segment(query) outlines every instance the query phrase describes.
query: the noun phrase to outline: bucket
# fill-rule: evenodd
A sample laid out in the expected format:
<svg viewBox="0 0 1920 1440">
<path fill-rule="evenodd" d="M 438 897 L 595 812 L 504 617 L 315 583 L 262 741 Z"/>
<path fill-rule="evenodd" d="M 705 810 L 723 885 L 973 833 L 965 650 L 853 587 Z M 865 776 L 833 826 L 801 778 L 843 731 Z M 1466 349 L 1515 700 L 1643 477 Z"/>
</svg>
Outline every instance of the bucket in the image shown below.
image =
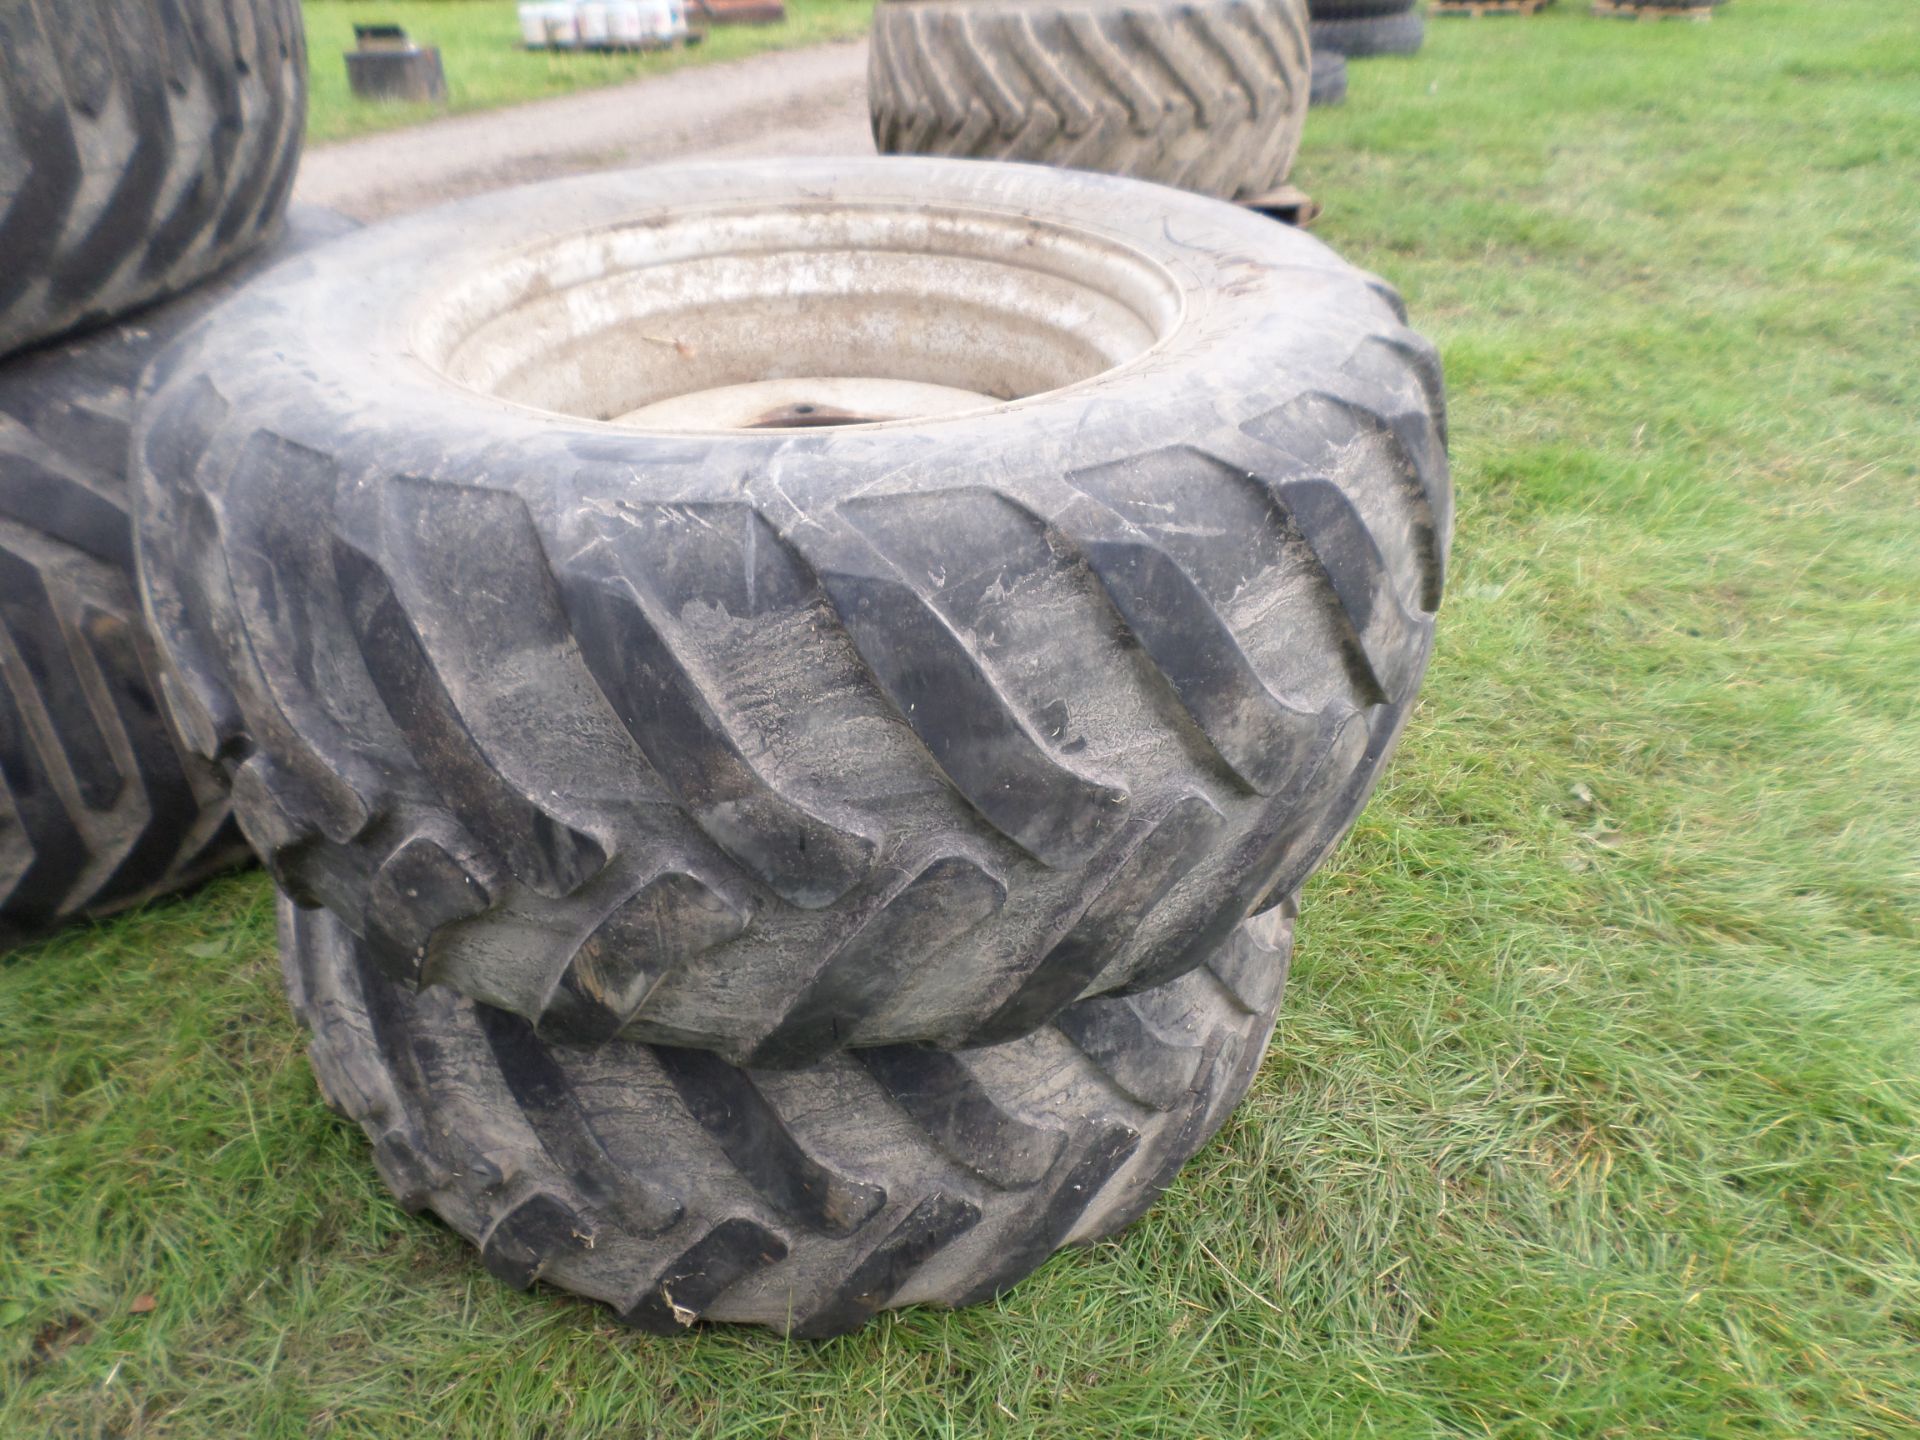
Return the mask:
<svg viewBox="0 0 1920 1440">
<path fill-rule="evenodd" d="M 579 40 L 576 7 L 570 3 L 548 3 L 543 7 L 546 19 L 547 43 L 551 48 L 562 49 L 578 48 Z"/>
<path fill-rule="evenodd" d="M 637 8 L 640 12 L 643 31 L 648 39 L 656 42 L 671 40 L 681 32 L 675 26 L 671 0 L 638 0 Z"/>
<path fill-rule="evenodd" d="M 605 48 L 611 43 L 609 20 L 610 5 L 605 3 L 588 3 L 579 5 L 576 10 L 579 43 L 583 46 Z"/>
<path fill-rule="evenodd" d="M 641 6 L 636 0 L 618 0 L 608 6 L 610 27 L 613 43 L 625 47 L 639 47 L 648 37 Z"/>
</svg>

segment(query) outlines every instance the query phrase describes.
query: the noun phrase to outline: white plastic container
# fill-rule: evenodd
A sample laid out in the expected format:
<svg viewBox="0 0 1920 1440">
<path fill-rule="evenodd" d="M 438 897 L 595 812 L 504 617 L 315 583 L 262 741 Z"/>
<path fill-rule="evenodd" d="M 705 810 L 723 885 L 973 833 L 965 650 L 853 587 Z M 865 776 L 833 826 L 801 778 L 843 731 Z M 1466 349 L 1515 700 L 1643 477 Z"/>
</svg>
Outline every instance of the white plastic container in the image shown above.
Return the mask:
<svg viewBox="0 0 1920 1440">
<path fill-rule="evenodd" d="M 612 42 L 609 21 L 610 5 L 605 3 L 585 3 L 577 7 L 577 27 L 579 43 L 583 46 L 605 48 Z"/>
<path fill-rule="evenodd" d="M 616 47 L 626 48 L 637 45 L 642 37 L 638 7 L 632 0 L 615 0 L 607 6 L 611 43 Z"/>
<path fill-rule="evenodd" d="M 547 42 L 550 48 L 563 49 L 577 48 L 579 43 L 578 23 L 576 7 L 573 3 L 549 3 L 544 6 L 546 14 Z"/>
<path fill-rule="evenodd" d="M 641 12 L 643 31 L 648 40 L 655 43 L 670 41 L 685 31 L 683 13 L 676 27 L 673 0 L 638 0 L 638 8 Z"/>
<path fill-rule="evenodd" d="M 544 49 L 548 46 L 547 13 L 549 6 L 545 3 L 531 3 L 518 5 L 518 20 L 523 46 L 528 49 Z"/>
</svg>

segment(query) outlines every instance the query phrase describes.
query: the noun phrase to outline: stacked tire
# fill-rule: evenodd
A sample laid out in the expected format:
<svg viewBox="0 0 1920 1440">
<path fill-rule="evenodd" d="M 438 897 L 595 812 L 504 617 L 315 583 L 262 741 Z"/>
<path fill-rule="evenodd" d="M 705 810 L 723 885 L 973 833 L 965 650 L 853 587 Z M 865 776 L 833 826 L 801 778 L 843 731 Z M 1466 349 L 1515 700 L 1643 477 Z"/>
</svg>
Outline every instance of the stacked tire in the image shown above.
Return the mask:
<svg viewBox="0 0 1920 1440">
<path fill-rule="evenodd" d="M 0 222 L 0 659 L 0 931 L 13 940 L 139 901 L 242 858 L 234 822 L 281 886 L 282 959 L 323 1093 L 365 1132 L 401 1203 L 440 1214 L 508 1284 L 557 1283 L 656 1331 L 718 1319 L 833 1335 L 890 1306 L 990 1299 L 1063 1246 L 1110 1236 L 1142 1212 L 1246 1092 L 1272 1028 L 1287 974 L 1299 886 L 1353 821 L 1406 722 L 1430 649 L 1451 519 L 1440 367 L 1389 288 L 1308 239 L 1217 201 L 1125 180 L 937 160 L 720 167 L 582 179 L 474 201 L 344 238 L 327 216 L 280 227 L 302 129 L 304 62 L 295 0 L 23 0 L 0 15 L 0 140 L 24 162 Z M 1175 79 L 1231 162 L 1136 127 L 1167 87 L 1073 112 L 1062 78 L 1022 64 L 1064 128 L 1226 196 L 1283 178 L 1307 92 L 1297 5 L 1128 12 L 1120 30 L 1054 17 L 1119 94 L 1142 55 Z M 984 20 L 934 30 L 1030 62 L 1022 32 Z M 1254 54 L 1227 86 L 1200 54 Z"/>
<path fill-rule="evenodd" d="M 440 1214 L 508 1284 L 556 1283 L 657 1331 L 715 1319 L 832 1335 L 890 1306 L 989 1299 L 1063 1246 L 1109 1236 L 1142 1211 L 1245 1093 L 1273 1024 L 1286 976 L 1298 887 L 1353 821 L 1401 732 L 1427 662 L 1451 525 L 1441 371 L 1390 288 L 1303 235 L 1219 200 L 1105 176 L 934 158 L 687 167 L 559 180 L 368 228 L 247 286 L 151 366 L 132 445 L 143 604 L 168 667 L 167 702 L 186 743 L 230 782 L 236 818 L 282 889 L 283 962 L 324 1094 L 365 1131 L 401 1203 Z"/>
<path fill-rule="evenodd" d="M 1308 0 L 1313 49 L 1321 53 L 1335 53 L 1351 59 L 1382 55 L 1411 54 L 1423 48 L 1425 30 L 1424 18 L 1417 8 L 1417 0 Z"/>
<path fill-rule="evenodd" d="M 702 1320 L 755 1323 L 807 1338 L 846 1333 L 882 1309 L 925 1302 L 959 1305 L 992 1299 L 1062 1246 L 1107 1238 L 1138 1218 L 1246 1093 L 1274 1024 L 1290 951 L 1292 915 L 1283 905 L 1248 923 L 1200 970 L 1138 995 L 1087 999 L 1020 1040 L 955 1052 L 906 1045 L 849 1050 L 797 1070 L 754 1073 L 705 1052 L 616 1038 L 598 1047 L 542 1040 L 527 1020 L 435 988 L 414 993 L 384 976 L 335 916 L 282 906 L 283 950 L 296 1011 L 312 1031 L 311 1059 L 325 1095 L 368 1133 L 380 1171 L 405 1207 L 432 1210 L 478 1247 L 489 1271 L 517 1289 L 541 1280 L 608 1303 L 625 1323 L 667 1334 Z"/>
<path fill-rule="evenodd" d="M 1253 199 L 1284 186 L 1298 148 L 1313 84 L 1305 0 L 1124 0 L 1096 5 L 1025 0 L 885 0 L 876 10 L 869 55 L 869 102 L 874 141 L 882 153 L 1022 161 L 1129 176 L 1230 199 Z"/>
<path fill-rule="evenodd" d="M 145 362 L 277 247 L 304 126 L 306 62 L 297 0 L 23 1 L 0 6 L 0 167 L 8 176 L 0 211 L 0 803 L 0 945 L 16 945 L 76 916 L 107 914 L 245 859 L 217 774 L 184 747 L 161 709 L 159 661 L 138 614 L 126 469 L 135 390 Z M 310 241 L 330 228 L 318 218 L 301 227 Z"/>
<path fill-rule="evenodd" d="M 1316 49 L 1312 55 L 1310 106 L 1317 107 L 1338 104 L 1345 100 L 1348 87 L 1347 61 L 1345 56 L 1333 51 Z"/>
</svg>

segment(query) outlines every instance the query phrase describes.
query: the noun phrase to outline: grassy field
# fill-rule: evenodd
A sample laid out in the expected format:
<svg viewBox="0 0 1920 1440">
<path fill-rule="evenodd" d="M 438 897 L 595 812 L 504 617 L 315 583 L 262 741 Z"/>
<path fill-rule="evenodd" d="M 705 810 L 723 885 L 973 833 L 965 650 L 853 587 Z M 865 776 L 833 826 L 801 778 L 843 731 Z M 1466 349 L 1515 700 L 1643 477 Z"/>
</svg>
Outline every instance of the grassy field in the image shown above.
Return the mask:
<svg viewBox="0 0 1920 1440">
<path fill-rule="evenodd" d="M 403 1216 L 378 1191 L 364 1140 L 321 1108 L 277 988 L 267 885 L 253 876 L 14 957 L 0 966 L 0 1434 L 178 1437 L 1018 1437 L 1912 1437 L 1920 1432 L 1920 258 L 1920 16 L 1899 0 L 1738 0 L 1710 25 L 1602 23 L 1570 3 L 1533 21 L 1436 22 L 1423 55 L 1356 65 L 1346 108 L 1314 116 L 1296 178 L 1326 203 L 1325 238 L 1400 283 L 1449 366 L 1461 517 L 1438 658 L 1402 753 L 1356 833 L 1309 889 L 1289 1012 L 1251 1100 L 1150 1217 L 1117 1242 L 1058 1258 L 996 1306 L 907 1314 L 819 1347 L 719 1329 L 668 1341 L 625 1334 L 587 1304 L 505 1291 L 435 1222 Z"/>
<path fill-rule="evenodd" d="M 787 20 L 775 26 L 716 26 L 700 44 L 668 52 L 619 56 L 583 53 L 526 52 L 520 48 L 516 0 L 303 0 L 310 54 L 310 141 L 326 141 L 411 124 L 438 114 L 492 108 L 620 82 L 685 66 L 860 35 L 869 23 L 873 0 L 787 0 Z M 440 46 L 450 97 L 446 107 L 361 101 L 350 95 L 342 53 L 354 47 L 353 25 L 378 21 L 400 23 L 418 44 Z"/>
</svg>

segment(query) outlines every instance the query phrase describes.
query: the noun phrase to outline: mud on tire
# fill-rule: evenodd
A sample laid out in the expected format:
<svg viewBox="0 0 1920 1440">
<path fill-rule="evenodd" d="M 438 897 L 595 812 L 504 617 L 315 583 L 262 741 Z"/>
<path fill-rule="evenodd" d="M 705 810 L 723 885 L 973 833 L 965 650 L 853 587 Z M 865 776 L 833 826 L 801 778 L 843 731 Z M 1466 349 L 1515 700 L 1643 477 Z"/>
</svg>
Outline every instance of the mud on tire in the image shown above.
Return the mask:
<svg viewBox="0 0 1920 1440">
<path fill-rule="evenodd" d="M 13 0 L 0 6 L 0 275 L 0 354 L 179 292 L 250 251 L 278 226 L 290 191 L 305 124 L 306 55 L 298 0 Z"/>
<path fill-rule="evenodd" d="M 393 984 L 335 919 L 281 901 L 283 961 L 295 1010 L 311 1032 L 310 1057 L 324 1095 L 370 1137 L 381 1174 L 407 1209 L 432 1211 L 479 1248 L 490 1272 L 517 1289 L 542 1281 L 609 1304 L 627 1324 L 667 1333 L 706 1319 L 761 1324 L 811 1338 L 853 1330 L 882 1308 L 924 1303 L 961 1305 L 993 1298 L 1063 1246 L 1104 1239 L 1134 1221 L 1221 1125 L 1252 1081 L 1280 1004 L 1292 934 L 1291 902 L 1242 927 L 1209 964 L 1153 992 L 1081 1002 L 1026 1039 L 959 1053 L 896 1046 L 834 1057 L 802 1071 L 750 1074 L 706 1053 L 620 1041 L 595 1049 L 541 1042 L 526 1021 L 436 989 L 414 995 Z"/>
<path fill-rule="evenodd" d="M 1218 202 L 1123 180 L 964 162 L 869 160 L 637 171 L 488 197 L 351 237 L 291 282 L 259 284 L 156 366 L 137 441 L 145 601 L 181 682 L 169 699 L 196 747 L 228 768 L 245 832 L 295 899 L 332 908 L 403 984 L 441 983 L 563 1035 L 697 1046 L 761 1066 L 799 1066 L 847 1045 L 994 1043 L 1029 1032 L 1080 996 L 1166 981 L 1212 955 L 1246 916 L 1292 890 L 1352 822 L 1407 713 L 1425 665 L 1451 521 L 1439 365 L 1386 288 L 1310 238 Z M 946 393 L 954 413 L 814 429 L 791 392 L 774 428 L 671 429 L 629 411 L 766 400 L 758 376 L 863 374 Z"/>
</svg>

